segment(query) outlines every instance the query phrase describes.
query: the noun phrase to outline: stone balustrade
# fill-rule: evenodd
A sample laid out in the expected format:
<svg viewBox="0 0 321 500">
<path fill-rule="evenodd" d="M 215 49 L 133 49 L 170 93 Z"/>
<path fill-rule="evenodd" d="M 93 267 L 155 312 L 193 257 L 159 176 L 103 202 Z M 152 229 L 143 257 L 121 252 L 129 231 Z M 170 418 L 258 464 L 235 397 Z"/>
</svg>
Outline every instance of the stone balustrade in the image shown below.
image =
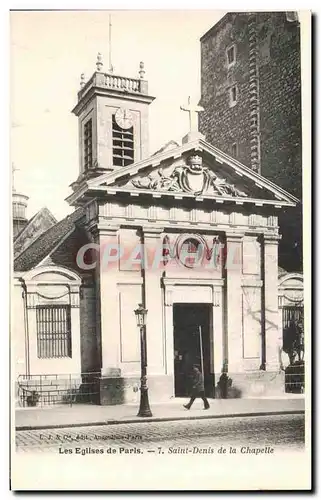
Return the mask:
<svg viewBox="0 0 321 500">
<path fill-rule="evenodd" d="M 90 88 L 94 87 L 98 87 L 102 88 L 109 89 L 121 92 L 125 92 L 139 94 L 148 94 L 148 83 L 146 80 L 124 77 L 119 76 L 111 74 L 96 72 L 78 93 L 79 100 L 87 93 Z"/>
</svg>

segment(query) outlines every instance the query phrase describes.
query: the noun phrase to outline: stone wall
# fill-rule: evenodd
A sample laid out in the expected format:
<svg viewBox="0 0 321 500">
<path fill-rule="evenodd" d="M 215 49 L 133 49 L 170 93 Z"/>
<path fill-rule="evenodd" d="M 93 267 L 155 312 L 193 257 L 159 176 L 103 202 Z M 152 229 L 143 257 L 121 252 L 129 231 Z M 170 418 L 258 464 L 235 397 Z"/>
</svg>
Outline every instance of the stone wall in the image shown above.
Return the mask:
<svg viewBox="0 0 321 500">
<path fill-rule="evenodd" d="M 250 133 L 249 124 L 250 120 L 249 101 L 250 94 L 249 83 L 249 50 L 247 33 L 248 29 L 243 17 L 234 15 L 228 19 L 221 29 L 201 42 L 201 104 L 205 111 L 199 114 L 199 130 L 205 135 L 206 140 L 228 154 L 232 154 L 232 145 L 237 142 L 238 148 L 237 159 L 246 165 L 250 165 Z M 237 104 L 231 108 L 229 104 L 229 88 L 237 82 L 238 99 Z M 228 67 L 226 49 L 234 44 L 236 51 L 236 63 L 232 66 Z"/>
<path fill-rule="evenodd" d="M 258 16 L 259 50 L 260 113 L 262 174 L 300 199 L 302 195 L 301 148 L 301 103 L 300 50 L 300 31 L 299 24 L 295 22 L 288 22 L 281 12 L 272 14 L 262 14 Z"/>
<path fill-rule="evenodd" d="M 273 13 L 231 13 L 227 15 L 201 39 L 201 104 L 205 110 L 199 117 L 200 131 L 206 136 L 206 140 L 251 168 L 257 169 L 253 157 L 258 147 L 258 164 L 260 173 L 300 199 L 302 195 L 301 120 L 300 25 L 283 11 Z M 299 206 L 296 210 L 288 210 L 280 216 L 280 222 L 282 238 L 280 245 L 280 265 L 290 270 L 300 270 L 302 266 L 302 212 Z M 229 97 L 229 90 L 233 84 L 237 85 L 238 98 L 235 106 L 230 106 Z M 235 49 L 235 64 L 228 65 L 227 49 L 234 45 Z M 237 144 L 237 153 L 233 152 L 233 144 Z"/>
<path fill-rule="evenodd" d="M 301 198 L 301 89 L 300 66 L 300 30 L 298 22 L 288 22 L 285 13 L 261 13 L 255 15 L 259 93 L 261 158 L 262 174 L 296 196 Z M 250 90 L 249 85 L 251 76 L 249 65 L 251 40 L 249 25 L 253 18 L 248 14 L 230 14 L 225 23 L 218 29 L 201 39 L 201 102 L 205 110 L 200 116 L 200 131 L 205 135 L 207 140 L 227 153 L 232 153 L 232 143 L 238 141 L 238 150 L 237 159 L 249 166 L 251 165 L 250 132 Z M 238 85 L 238 100 L 235 106 L 230 107 L 228 89 L 234 84 Z M 227 51 L 233 44 L 235 48 L 235 64 L 229 66 L 227 58 Z"/>
</svg>

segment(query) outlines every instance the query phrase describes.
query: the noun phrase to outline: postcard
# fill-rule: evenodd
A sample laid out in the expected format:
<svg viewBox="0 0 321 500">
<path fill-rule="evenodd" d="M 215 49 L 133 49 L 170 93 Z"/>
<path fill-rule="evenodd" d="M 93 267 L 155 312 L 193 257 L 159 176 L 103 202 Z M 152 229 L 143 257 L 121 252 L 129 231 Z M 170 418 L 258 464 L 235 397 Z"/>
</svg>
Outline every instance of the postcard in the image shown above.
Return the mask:
<svg viewBox="0 0 321 500">
<path fill-rule="evenodd" d="M 310 130 L 311 12 L 304 11 L 130 10 L 11 10 L 11 231 L 12 253 L 11 294 L 11 488 L 15 491 L 37 490 L 178 491 L 311 490 L 311 486 L 310 287 L 310 199 L 302 196 L 311 186 Z"/>
</svg>

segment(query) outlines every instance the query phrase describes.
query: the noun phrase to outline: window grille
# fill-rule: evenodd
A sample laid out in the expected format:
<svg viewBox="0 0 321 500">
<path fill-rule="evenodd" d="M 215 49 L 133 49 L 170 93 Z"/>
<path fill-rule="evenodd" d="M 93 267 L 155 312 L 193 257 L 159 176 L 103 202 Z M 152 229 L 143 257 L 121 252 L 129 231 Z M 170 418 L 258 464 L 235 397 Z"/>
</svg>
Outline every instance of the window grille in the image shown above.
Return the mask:
<svg viewBox="0 0 321 500">
<path fill-rule="evenodd" d="M 92 119 L 90 119 L 85 123 L 84 128 L 84 169 L 87 170 L 92 167 Z"/>
<path fill-rule="evenodd" d="M 303 322 L 303 307 L 293 306 L 286 306 L 282 308 L 283 324 L 283 328 L 286 328 L 290 326 L 292 322 L 299 323 L 299 322 Z"/>
<path fill-rule="evenodd" d="M 71 330 L 70 305 L 47 305 L 45 306 L 37 306 L 36 312 L 37 332 L 37 346 L 38 358 L 54 358 L 71 357 L 72 353 L 71 344 Z"/>
<path fill-rule="evenodd" d="M 113 166 L 125 166 L 129 165 L 134 162 L 134 136 L 133 127 L 126 129 L 121 129 L 117 124 L 115 120 L 115 116 L 113 114 L 112 121 L 112 128 L 113 150 Z"/>
</svg>

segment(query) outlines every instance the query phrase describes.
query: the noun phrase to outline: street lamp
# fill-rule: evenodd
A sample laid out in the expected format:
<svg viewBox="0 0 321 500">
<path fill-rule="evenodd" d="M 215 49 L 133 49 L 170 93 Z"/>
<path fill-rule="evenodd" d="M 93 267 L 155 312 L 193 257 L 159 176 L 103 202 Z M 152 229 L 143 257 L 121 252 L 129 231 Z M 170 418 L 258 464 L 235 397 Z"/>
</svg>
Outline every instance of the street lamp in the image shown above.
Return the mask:
<svg viewBox="0 0 321 500">
<path fill-rule="evenodd" d="M 140 330 L 141 359 L 141 369 L 140 406 L 138 416 L 143 417 L 151 417 L 152 413 L 150 409 L 148 397 L 147 376 L 147 359 L 146 336 L 146 317 L 148 311 L 144 308 L 142 304 L 139 304 L 139 307 L 134 311 L 136 316 L 137 324 Z"/>
</svg>

